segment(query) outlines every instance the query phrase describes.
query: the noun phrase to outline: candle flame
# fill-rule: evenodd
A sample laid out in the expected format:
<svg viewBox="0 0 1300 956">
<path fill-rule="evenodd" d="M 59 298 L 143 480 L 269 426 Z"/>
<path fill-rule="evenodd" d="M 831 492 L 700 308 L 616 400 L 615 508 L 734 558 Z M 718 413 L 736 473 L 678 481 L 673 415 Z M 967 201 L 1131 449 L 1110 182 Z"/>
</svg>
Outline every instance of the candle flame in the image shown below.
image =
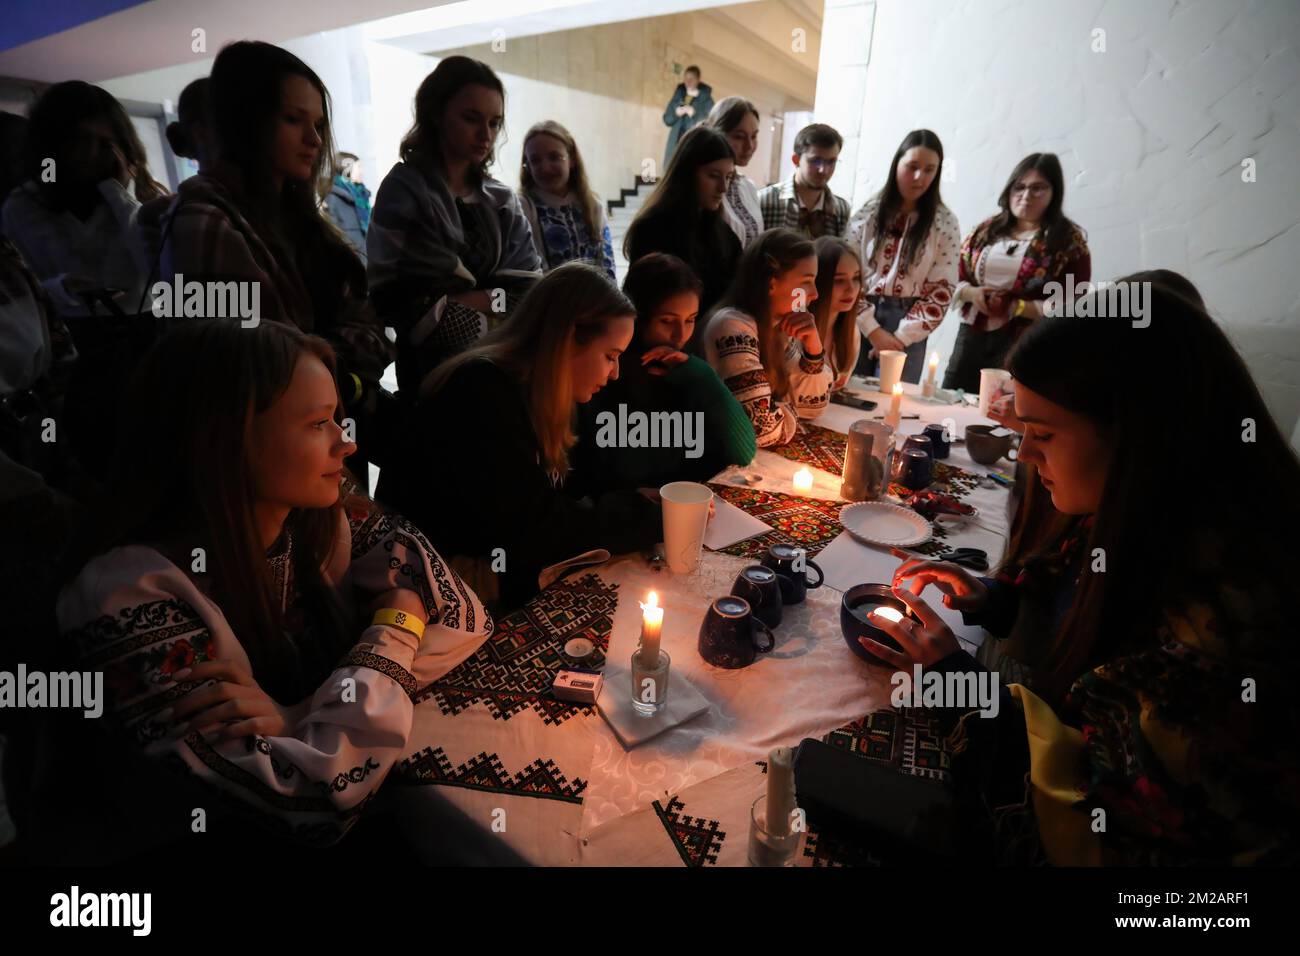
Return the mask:
<svg viewBox="0 0 1300 956">
<path fill-rule="evenodd" d="M 903 392 L 902 384 L 901 383 L 895 383 L 892 390 L 892 394 L 896 396 L 901 395 Z"/>
<path fill-rule="evenodd" d="M 930 360 L 930 365 L 934 366 L 938 364 L 939 358 L 939 353 L 936 351 L 931 353 Z"/>
<path fill-rule="evenodd" d="M 897 610 L 891 607 L 881 606 L 874 609 L 874 615 L 891 621 L 897 623 L 902 621 L 903 615 Z"/>
<path fill-rule="evenodd" d="M 639 602 L 643 611 L 657 608 L 657 593 L 651 590 L 648 594 L 648 602 Z"/>
</svg>

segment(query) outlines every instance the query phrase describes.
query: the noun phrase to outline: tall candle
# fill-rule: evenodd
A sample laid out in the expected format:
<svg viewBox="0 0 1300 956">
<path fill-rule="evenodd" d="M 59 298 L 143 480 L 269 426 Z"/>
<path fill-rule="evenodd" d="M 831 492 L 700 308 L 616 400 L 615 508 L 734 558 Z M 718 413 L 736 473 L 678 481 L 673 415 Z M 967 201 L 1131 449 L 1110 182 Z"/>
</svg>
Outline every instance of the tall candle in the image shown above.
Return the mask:
<svg viewBox="0 0 1300 956">
<path fill-rule="evenodd" d="M 789 747 L 780 747 L 770 751 L 767 772 L 766 830 L 774 836 L 788 836 L 791 831 L 791 815 L 795 808 L 796 797 L 793 766 L 794 750 Z"/>
<path fill-rule="evenodd" d="M 931 352 L 928 365 L 927 383 L 933 385 L 936 380 L 937 369 L 939 358 L 938 352 Z"/>
<path fill-rule="evenodd" d="M 885 423 L 892 428 L 897 429 L 899 426 L 901 418 L 901 400 L 903 392 L 901 383 L 896 383 L 893 387 L 889 411 L 885 419 Z"/>
<path fill-rule="evenodd" d="M 650 591 L 648 597 L 648 601 L 640 605 L 643 611 L 642 627 L 640 644 L 641 665 L 648 669 L 653 669 L 657 666 L 660 654 L 663 608 L 658 606 L 656 592 Z"/>
<path fill-rule="evenodd" d="M 810 470 L 805 467 L 796 471 L 793 477 L 793 483 L 794 489 L 798 492 L 807 492 L 812 490 L 813 484 L 813 476 Z"/>
</svg>

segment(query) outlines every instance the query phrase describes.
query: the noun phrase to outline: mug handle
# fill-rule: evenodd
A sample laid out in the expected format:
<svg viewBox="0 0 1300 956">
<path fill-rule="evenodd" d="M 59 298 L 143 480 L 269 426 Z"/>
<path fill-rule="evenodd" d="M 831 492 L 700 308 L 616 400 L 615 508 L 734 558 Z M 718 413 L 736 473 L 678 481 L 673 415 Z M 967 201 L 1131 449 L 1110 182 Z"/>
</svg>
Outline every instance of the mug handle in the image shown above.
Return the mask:
<svg viewBox="0 0 1300 956">
<path fill-rule="evenodd" d="M 771 651 L 775 645 L 775 639 L 774 635 L 768 626 L 756 616 L 751 616 L 751 620 L 754 627 L 754 646 L 756 651 L 761 653 Z M 756 631 L 761 630 L 768 638 L 767 646 L 762 646 L 758 643 Z"/>
<path fill-rule="evenodd" d="M 824 581 L 824 574 L 822 570 L 812 559 L 806 559 L 805 562 L 807 568 L 817 571 L 817 579 L 815 583 L 807 580 L 807 573 L 805 573 L 805 581 L 808 589 L 815 589 L 821 586 Z"/>
</svg>

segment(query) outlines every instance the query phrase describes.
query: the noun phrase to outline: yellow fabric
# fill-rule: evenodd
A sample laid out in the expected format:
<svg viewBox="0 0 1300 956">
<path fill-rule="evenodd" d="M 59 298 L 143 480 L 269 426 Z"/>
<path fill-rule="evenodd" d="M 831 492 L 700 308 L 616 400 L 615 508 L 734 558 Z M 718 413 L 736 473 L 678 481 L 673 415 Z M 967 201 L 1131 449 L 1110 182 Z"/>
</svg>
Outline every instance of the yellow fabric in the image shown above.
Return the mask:
<svg viewBox="0 0 1300 956">
<path fill-rule="evenodd" d="M 1033 802 L 1041 839 L 1048 860 L 1054 865 L 1100 865 L 1102 861 L 1099 835 L 1093 832 L 1091 814 L 1074 808 L 1086 796 L 1082 784 L 1084 763 L 1086 759 L 1084 739 L 1081 732 L 1060 722 L 1049 705 L 1022 684 L 1013 684 L 1008 689 L 1024 710 L 1030 760 L 1030 779 L 1033 786 Z"/>
</svg>

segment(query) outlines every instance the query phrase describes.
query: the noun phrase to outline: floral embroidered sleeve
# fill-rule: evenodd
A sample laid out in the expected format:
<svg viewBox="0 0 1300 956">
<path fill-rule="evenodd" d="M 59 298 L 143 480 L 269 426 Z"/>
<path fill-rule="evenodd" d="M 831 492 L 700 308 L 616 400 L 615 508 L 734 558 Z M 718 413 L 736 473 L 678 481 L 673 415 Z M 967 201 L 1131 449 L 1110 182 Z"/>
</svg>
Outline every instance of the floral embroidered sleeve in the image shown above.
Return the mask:
<svg viewBox="0 0 1300 956">
<path fill-rule="evenodd" d="M 828 407 L 830 390 L 834 375 L 834 371 L 825 359 L 825 352 L 815 357 L 809 357 L 798 342 L 791 341 L 786 356 L 789 398 L 799 418 L 815 419 Z"/>
<path fill-rule="evenodd" d="M 956 217 L 941 208 L 935 218 L 928 241 L 933 241 L 936 245 L 934 260 L 918 291 L 919 299 L 900 322 L 895 335 L 905 347 L 925 339 L 943 320 L 953 300 L 954 287 L 958 277 L 958 261 L 961 250 L 961 239 Z"/>
<path fill-rule="evenodd" d="M 92 561 L 59 599 L 59 627 L 84 670 L 105 672 L 105 716 L 116 736 L 151 759 L 175 767 L 220 790 L 267 819 L 270 825 L 306 842 L 328 844 L 343 837 L 396 760 L 404 755 L 413 713 L 411 695 L 417 683 L 411 672 L 418 648 L 414 635 L 391 626 L 367 626 L 358 642 L 310 698 L 298 724 L 280 737 L 254 735 L 215 743 L 211 732 L 175 737 L 165 711 L 210 682 L 175 681 L 175 671 L 206 660 L 227 659 L 248 667 L 247 656 L 221 613 L 177 567 L 151 548 L 119 548 Z"/>
<path fill-rule="evenodd" d="M 798 414 L 789 403 L 779 401 L 773 396 L 770 382 L 761 362 L 756 328 L 752 320 L 733 312 L 725 315 L 720 313 L 710 325 L 709 355 L 715 371 L 743 407 L 753 426 L 759 448 L 789 443 L 797 431 Z"/>
</svg>

